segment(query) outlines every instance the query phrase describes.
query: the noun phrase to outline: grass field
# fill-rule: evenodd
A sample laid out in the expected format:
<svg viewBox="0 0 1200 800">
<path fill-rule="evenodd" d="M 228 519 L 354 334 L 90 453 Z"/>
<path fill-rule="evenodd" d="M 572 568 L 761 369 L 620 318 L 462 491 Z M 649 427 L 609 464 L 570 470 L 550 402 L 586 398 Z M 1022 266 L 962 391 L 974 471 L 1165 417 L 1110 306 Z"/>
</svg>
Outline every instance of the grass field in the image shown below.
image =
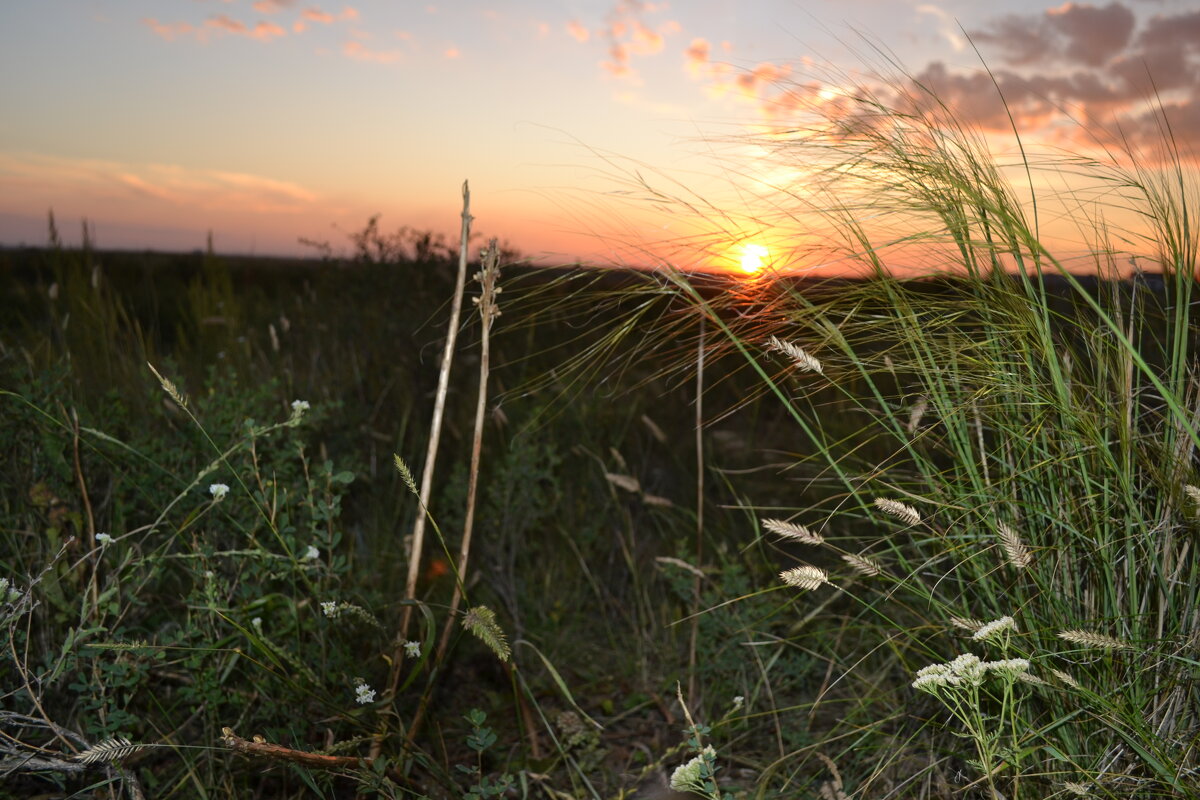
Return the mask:
<svg viewBox="0 0 1200 800">
<path fill-rule="evenodd" d="M 826 207 L 861 278 L 824 282 L 591 270 L 533 270 L 502 256 L 498 275 L 478 263 L 463 314 L 443 401 L 438 372 L 455 290 L 456 248 L 428 235 L 365 228 L 345 255 L 298 263 L 63 249 L 0 253 L 0 399 L 4 766 L 8 793 L 164 797 L 659 797 L 676 790 L 708 797 L 1199 797 L 1197 642 L 1200 398 L 1193 313 L 1197 249 L 1194 177 L 1126 171 L 1120 201 L 1145 213 L 1151 232 L 1131 278 L 1107 228 L 1095 226 L 1093 277 L 1075 277 L 1039 237 L 1036 220 L 973 140 L 958 133 L 932 110 L 842 132 L 836 151 L 873 193 L 874 213 L 904 216 L 947 277 L 899 280 L 850 205 Z M 444 414 L 434 470 L 424 468 L 436 408 Z"/>
</svg>

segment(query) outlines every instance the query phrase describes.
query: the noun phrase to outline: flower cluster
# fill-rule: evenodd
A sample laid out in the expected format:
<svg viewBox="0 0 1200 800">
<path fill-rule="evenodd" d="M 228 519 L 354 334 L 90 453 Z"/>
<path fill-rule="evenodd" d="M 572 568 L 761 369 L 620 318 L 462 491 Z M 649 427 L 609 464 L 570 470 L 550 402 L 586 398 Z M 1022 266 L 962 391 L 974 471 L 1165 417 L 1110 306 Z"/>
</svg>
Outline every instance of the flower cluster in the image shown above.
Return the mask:
<svg viewBox="0 0 1200 800">
<path fill-rule="evenodd" d="M 1015 620 L 1010 616 L 1004 616 L 996 620 L 987 623 L 979 627 L 974 633 L 972 637 L 975 641 L 984 641 L 995 637 L 1001 633 L 1011 630 L 1015 630 Z"/>
<path fill-rule="evenodd" d="M 376 693 L 371 687 L 360 679 L 355 688 L 356 696 L 356 701 L 360 704 L 368 704 L 374 702 Z"/>
<path fill-rule="evenodd" d="M 681 792 L 702 790 L 703 784 L 707 776 L 706 764 L 715 760 L 716 754 L 714 749 L 710 746 L 706 746 L 700 754 L 675 769 L 670 779 L 670 789 Z"/>
<path fill-rule="evenodd" d="M 918 671 L 912 684 L 912 688 L 935 694 L 939 688 L 964 685 L 977 687 L 981 685 L 988 672 L 996 672 L 1010 679 L 1015 679 L 1030 669 L 1030 663 L 1027 659 L 1017 658 L 994 661 L 983 661 L 973 654 L 964 654 L 947 663 L 929 665 Z"/>
<path fill-rule="evenodd" d="M 224 499 L 227 495 L 229 491 L 229 486 L 222 483 L 214 483 L 209 486 L 209 491 L 215 503 Z"/>
</svg>

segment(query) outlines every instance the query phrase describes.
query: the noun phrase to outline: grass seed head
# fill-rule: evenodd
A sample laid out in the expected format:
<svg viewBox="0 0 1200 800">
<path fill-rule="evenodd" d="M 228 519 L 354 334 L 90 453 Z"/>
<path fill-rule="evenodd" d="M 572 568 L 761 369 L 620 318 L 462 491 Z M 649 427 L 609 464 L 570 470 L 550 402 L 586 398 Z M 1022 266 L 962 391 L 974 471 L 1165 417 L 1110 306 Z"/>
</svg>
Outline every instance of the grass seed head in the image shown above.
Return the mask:
<svg viewBox="0 0 1200 800">
<path fill-rule="evenodd" d="M 829 582 L 827 572 L 816 567 L 805 565 L 781 572 L 780 577 L 784 583 L 803 590 L 814 590 Z"/>
<path fill-rule="evenodd" d="M 867 577 L 879 576 L 882 572 L 882 565 L 876 560 L 870 557 L 854 554 L 843 554 L 842 558 L 857 574 Z"/>
<path fill-rule="evenodd" d="M 1094 632 L 1077 629 L 1058 631 L 1058 636 L 1063 640 L 1089 648 L 1098 649 L 1134 649 L 1131 644 L 1115 637 Z"/>
<path fill-rule="evenodd" d="M 998 522 L 997 527 L 999 540 L 1010 564 L 1019 569 L 1025 569 L 1032 564 L 1032 555 L 1017 532 L 1009 526 L 1003 522 Z"/>
<path fill-rule="evenodd" d="M 825 542 L 822 536 L 801 525 L 777 519 L 763 519 L 762 524 L 763 528 L 782 537 L 813 545 L 820 545 Z"/>
<path fill-rule="evenodd" d="M 894 500 L 883 498 L 876 498 L 873 502 L 875 507 L 881 511 L 902 521 L 911 526 L 915 526 L 921 524 L 921 517 L 917 510 L 911 506 Z"/>
<path fill-rule="evenodd" d="M 823 367 L 820 361 L 808 353 L 800 346 L 792 342 L 782 340 L 775 336 L 771 336 L 768 340 L 769 348 L 783 354 L 792 360 L 795 366 L 801 370 L 823 374 Z"/>
</svg>

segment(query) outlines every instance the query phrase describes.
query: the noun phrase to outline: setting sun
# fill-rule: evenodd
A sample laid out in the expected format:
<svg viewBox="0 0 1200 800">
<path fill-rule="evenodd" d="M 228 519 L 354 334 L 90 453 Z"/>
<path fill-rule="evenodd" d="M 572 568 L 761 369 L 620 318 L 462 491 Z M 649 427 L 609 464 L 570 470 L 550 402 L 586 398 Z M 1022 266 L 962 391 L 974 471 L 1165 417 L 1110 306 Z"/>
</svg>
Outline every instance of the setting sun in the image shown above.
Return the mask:
<svg viewBox="0 0 1200 800">
<path fill-rule="evenodd" d="M 742 246 L 742 254 L 740 262 L 741 269 L 748 274 L 754 274 L 760 272 L 767 264 L 767 260 L 769 256 L 769 250 L 763 245 L 749 243 Z"/>
</svg>

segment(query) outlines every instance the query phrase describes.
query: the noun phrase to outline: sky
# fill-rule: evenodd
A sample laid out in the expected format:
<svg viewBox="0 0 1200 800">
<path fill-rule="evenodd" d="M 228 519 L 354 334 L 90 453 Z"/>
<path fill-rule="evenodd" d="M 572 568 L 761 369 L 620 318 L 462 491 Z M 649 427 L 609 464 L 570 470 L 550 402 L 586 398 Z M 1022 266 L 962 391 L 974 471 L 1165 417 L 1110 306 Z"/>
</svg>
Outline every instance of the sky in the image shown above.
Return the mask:
<svg viewBox="0 0 1200 800">
<path fill-rule="evenodd" d="M 1164 114 L 1188 167 L 1200 146 L 1200 0 L 1115 0 L 1106 4 L 960 0 L 663 0 L 515 0 L 511 2 L 364 0 L 4 0 L 0 16 L 0 245 L 44 244 L 50 209 L 69 243 L 88 219 L 99 247 L 189 251 L 203 246 L 210 230 L 218 252 L 270 255 L 315 254 L 298 240 L 327 240 L 338 249 L 375 214 L 386 231 L 404 226 L 458 236 L 462 181 L 469 180 L 474 228 L 546 263 L 715 259 L 735 268 L 775 238 L 799 235 L 778 222 L 790 200 L 802 202 L 803 158 L 780 148 L 773 134 L 816 110 L 837 114 L 856 84 L 889 96 L 905 80 L 929 85 L 957 118 L 979 128 L 1002 155 L 1013 150 L 1012 124 L 1027 142 L 1094 156 L 1121 137 L 1151 166 L 1160 157 Z"/>
</svg>

